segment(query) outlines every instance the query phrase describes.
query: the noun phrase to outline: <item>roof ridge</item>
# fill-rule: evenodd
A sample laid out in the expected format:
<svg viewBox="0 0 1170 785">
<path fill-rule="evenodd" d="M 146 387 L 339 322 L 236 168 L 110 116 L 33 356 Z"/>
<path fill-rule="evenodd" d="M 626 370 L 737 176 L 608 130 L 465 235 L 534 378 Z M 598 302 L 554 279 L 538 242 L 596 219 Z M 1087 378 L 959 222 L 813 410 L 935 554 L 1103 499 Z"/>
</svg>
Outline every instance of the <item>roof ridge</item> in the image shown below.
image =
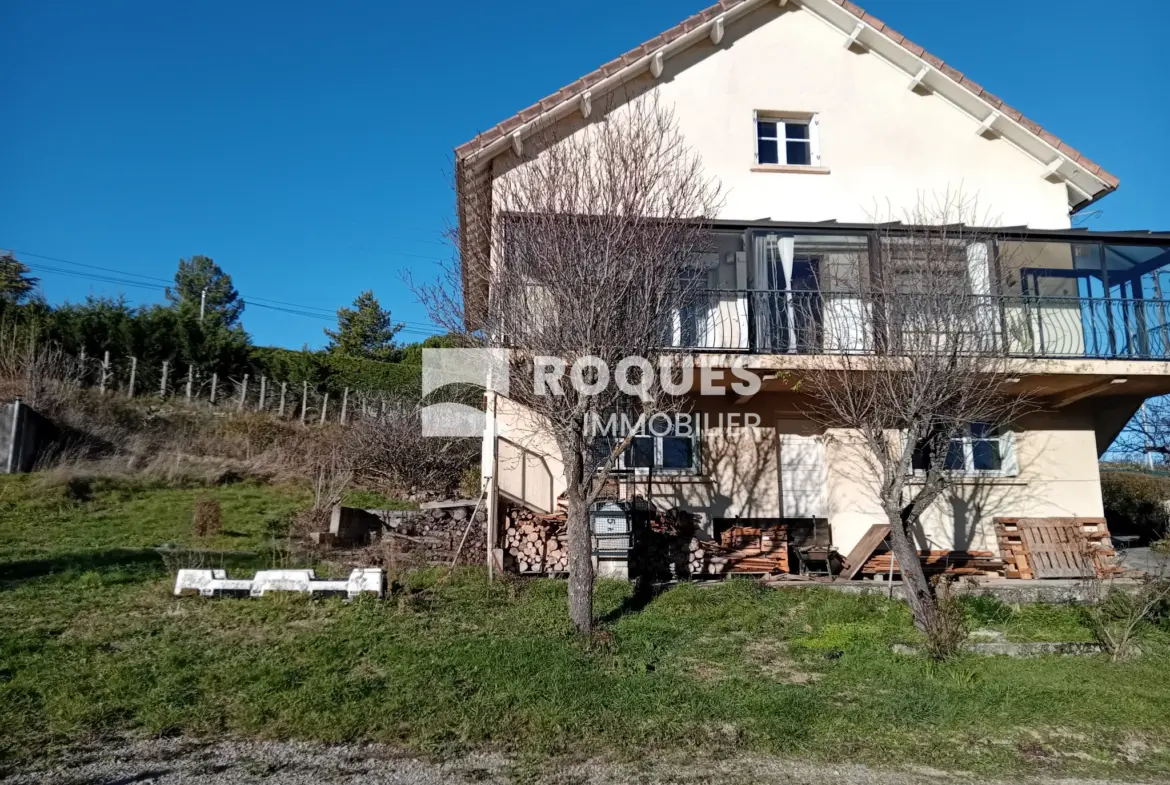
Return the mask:
<svg viewBox="0 0 1170 785">
<path fill-rule="evenodd" d="M 753 0 L 722 0 L 623 54 L 473 138 L 455 149 L 456 158 L 463 158 L 485 148 L 525 124 L 639 60 L 725 13 Z M 1108 185 L 1110 191 L 1118 186 L 1119 179 L 1071 146 L 955 68 L 929 52 L 849 0 L 830 0 L 913 55 L 922 58 L 934 68 L 992 106 L 994 110 L 1016 122 Z"/>
</svg>

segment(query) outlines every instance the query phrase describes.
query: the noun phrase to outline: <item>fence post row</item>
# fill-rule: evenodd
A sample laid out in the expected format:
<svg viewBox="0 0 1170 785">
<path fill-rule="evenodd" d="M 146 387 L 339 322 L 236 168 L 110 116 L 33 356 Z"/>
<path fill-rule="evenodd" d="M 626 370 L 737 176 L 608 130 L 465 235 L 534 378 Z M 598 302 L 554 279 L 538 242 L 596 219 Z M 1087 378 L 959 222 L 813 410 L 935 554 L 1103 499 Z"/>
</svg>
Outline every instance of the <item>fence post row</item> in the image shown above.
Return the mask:
<svg viewBox="0 0 1170 785">
<path fill-rule="evenodd" d="M 358 394 L 356 405 L 361 419 L 372 417 L 383 419 L 386 413 L 387 401 L 384 395 L 378 394 L 375 399 L 372 393 L 353 391 Z M 100 364 L 97 385 L 99 392 L 103 395 L 110 391 L 112 382 L 115 394 L 119 387 L 110 351 L 105 349 Z M 280 391 L 276 412 L 280 418 L 295 415 L 295 399 L 290 412 L 288 396 L 289 382 L 279 381 Z M 198 400 L 200 394 L 194 382 L 199 372 L 194 365 L 188 365 L 185 383 L 185 397 L 188 402 Z M 128 380 L 125 391 L 127 398 L 135 398 L 138 385 L 138 358 L 130 355 Z M 172 361 L 164 359 L 161 363 L 161 376 L 158 389 L 160 398 L 168 398 Z M 350 405 L 351 387 L 343 387 L 338 423 L 346 426 L 351 418 Z M 267 375 L 261 375 L 258 399 L 256 411 L 268 411 L 269 382 Z M 302 383 L 301 410 L 299 420 L 303 425 L 309 422 L 309 382 L 305 379 Z M 251 375 L 244 373 L 235 409 L 242 412 L 247 408 L 248 389 Z M 330 392 L 326 390 L 321 396 L 320 414 L 313 419 L 320 424 L 328 423 Z M 211 372 L 208 402 L 215 406 L 219 393 L 218 372 Z M 81 383 L 86 385 L 92 382 L 86 368 L 87 358 L 85 350 L 81 349 L 78 355 L 83 373 Z M 3 327 L 0 327 L 0 344 L 4 341 Z"/>
</svg>

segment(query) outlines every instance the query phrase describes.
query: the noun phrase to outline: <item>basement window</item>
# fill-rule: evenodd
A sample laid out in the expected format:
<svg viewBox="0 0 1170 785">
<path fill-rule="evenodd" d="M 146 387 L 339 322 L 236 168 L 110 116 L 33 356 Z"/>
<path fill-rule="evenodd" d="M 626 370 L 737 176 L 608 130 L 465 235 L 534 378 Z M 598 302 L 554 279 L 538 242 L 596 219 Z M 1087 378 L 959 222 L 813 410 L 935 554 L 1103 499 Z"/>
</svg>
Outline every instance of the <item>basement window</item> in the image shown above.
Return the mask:
<svg viewBox="0 0 1170 785">
<path fill-rule="evenodd" d="M 780 166 L 811 167 L 820 165 L 819 147 L 817 137 L 817 121 L 815 116 L 782 116 L 756 113 L 756 163 L 762 166 Z"/>
<path fill-rule="evenodd" d="M 635 436 L 617 460 L 615 471 L 639 474 L 693 474 L 699 472 L 699 455 L 698 424 L 693 416 L 688 424 L 680 428 L 677 416 L 672 428 L 664 428 L 662 422 L 647 428 L 643 435 Z M 598 436 L 594 442 L 595 460 L 599 466 L 620 440 L 613 436 Z"/>
<path fill-rule="evenodd" d="M 955 474 L 977 476 L 1014 476 L 1017 472 L 1015 466 L 1014 441 L 1010 430 L 985 423 L 976 422 L 966 425 L 960 435 L 949 442 L 946 453 L 942 458 L 947 471 Z M 928 446 L 922 443 L 915 450 L 913 457 L 913 470 L 915 474 L 924 474 L 935 459 Z"/>
</svg>

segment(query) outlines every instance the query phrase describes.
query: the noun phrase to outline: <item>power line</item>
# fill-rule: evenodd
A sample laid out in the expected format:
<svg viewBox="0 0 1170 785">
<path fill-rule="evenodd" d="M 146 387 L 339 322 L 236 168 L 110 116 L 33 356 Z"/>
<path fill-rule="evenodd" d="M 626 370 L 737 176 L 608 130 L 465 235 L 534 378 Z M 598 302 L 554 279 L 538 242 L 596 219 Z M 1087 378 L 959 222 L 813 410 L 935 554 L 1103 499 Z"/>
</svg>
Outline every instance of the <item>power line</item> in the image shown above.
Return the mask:
<svg viewBox="0 0 1170 785">
<path fill-rule="evenodd" d="M 167 289 L 175 284 L 172 280 L 136 273 L 121 269 L 89 264 L 25 251 L 13 251 L 14 254 L 97 270 L 159 282 Z M 327 321 L 335 320 L 336 309 L 332 309 L 260 297 L 249 297 L 240 292 L 240 296 L 246 304 L 264 307 L 263 303 L 285 306 L 298 310 L 293 311 L 282 308 L 272 308 L 307 317 L 321 318 L 307 311 L 317 311 L 328 315 Z M 122 278 L 90 274 L 42 265 L 37 265 L 38 270 L 156 291 L 160 286 Z M 406 325 L 402 332 L 426 332 L 426 334 L 437 334 L 433 331 L 443 332 L 443 328 L 433 323 L 405 320 L 401 322 Z"/>
</svg>

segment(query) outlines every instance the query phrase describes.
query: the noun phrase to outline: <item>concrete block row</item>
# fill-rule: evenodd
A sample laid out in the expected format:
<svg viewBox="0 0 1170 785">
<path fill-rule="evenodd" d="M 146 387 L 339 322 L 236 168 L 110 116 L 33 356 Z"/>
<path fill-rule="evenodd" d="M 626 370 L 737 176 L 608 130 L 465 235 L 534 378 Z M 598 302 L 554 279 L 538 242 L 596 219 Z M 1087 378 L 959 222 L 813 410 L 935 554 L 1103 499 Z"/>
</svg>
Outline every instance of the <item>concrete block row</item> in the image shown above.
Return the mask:
<svg viewBox="0 0 1170 785">
<path fill-rule="evenodd" d="M 174 590 L 175 597 L 193 592 L 210 597 L 259 597 L 271 592 L 298 592 L 312 595 L 343 596 L 352 599 L 364 593 L 374 594 L 380 598 L 384 598 L 385 588 L 384 571 L 380 568 L 354 569 L 346 580 L 318 579 L 312 569 L 258 571 L 252 579 L 229 579 L 225 570 L 184 569 L 178 570 Z"/>
</svg>

